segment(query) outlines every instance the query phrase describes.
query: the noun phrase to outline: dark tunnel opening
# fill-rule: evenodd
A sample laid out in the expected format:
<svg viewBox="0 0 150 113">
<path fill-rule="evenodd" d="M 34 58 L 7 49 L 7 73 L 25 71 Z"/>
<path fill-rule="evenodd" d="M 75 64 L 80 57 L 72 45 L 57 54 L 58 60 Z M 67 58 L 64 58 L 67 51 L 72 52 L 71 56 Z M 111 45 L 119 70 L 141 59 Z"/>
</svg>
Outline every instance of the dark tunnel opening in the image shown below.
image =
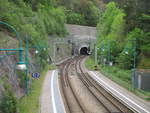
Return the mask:
<svg viewBox="0 0 150 113">
<path fill-rule="evenodd" d="M 88 50 L 88 48 L 86 47 L 82 47 L 80 50 L 80 55 L 89 55 Z"/>
</svg>

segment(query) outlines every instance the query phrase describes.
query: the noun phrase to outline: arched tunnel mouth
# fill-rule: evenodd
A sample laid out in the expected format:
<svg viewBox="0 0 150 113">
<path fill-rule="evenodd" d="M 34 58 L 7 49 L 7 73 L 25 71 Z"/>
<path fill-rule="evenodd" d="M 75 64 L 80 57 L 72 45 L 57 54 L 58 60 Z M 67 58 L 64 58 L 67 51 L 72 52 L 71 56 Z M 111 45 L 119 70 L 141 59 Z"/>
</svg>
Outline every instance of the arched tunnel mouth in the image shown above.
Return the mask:
<svg viewBox="0 0 150 113">
<path fill-rule="evenodd" d="M 80 50 L 80 55 L 89 55 L 89 51 L 87 47 L 82 47 Z"/>
</svg>

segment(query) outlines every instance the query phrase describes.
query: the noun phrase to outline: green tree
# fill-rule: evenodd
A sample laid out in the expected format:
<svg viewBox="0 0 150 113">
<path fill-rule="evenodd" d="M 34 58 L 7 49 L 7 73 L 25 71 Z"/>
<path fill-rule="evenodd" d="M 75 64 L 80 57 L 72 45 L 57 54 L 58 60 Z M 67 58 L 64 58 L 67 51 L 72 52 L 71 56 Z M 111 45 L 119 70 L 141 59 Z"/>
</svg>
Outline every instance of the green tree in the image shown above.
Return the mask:
<svg viewBox="0 0 150 113">
<path fill-rule="evenodd" d="M 86 4 L 86 6 L 84 7 L 81 6 L 81 14 L 84 15 L 87 25 L 92 26 L 96 26 L 98 22 L 100 14 L 100 10 L 96 7 L 94 3 L 90 1 L 87 1 Z"/>
<path fill-rule="evenodd" d="M 67 16 L 67 23 L 69 24 L 73 24 L 84 25 L 85 24 L 85 20 L 83 15 L 82 15 L 78 13 L 70 12 L 66 14 Z"/>
<path fill-rule="evenodd" d="M 57 2 L 65 7 L 66 9 L 67 22 L 74 24 L 78 23 L 77 24 L 92 26 L 96 26 L 99 19 L 100 11 L 100 10 L 96 4 L 94 4 L 94 1 L 90 0 L 58 0 Z M 68 13 L 69 11 L 69 15 Z M 70 19 L 72 20 L 69 20 Z M 80 21 L 82 22 L 79 22 Z"/>
<path fill-rule="evenodd" d="M 133 68 L 134 52 L 136 52 L 136 60 L 139 59 L 139 56 L 142 52 L 143 43 L 145 47 L 145 33 L 143 32 L 144 31 L 138 28 L 135 28 L 134 30 L 128 33 L 126 43 L 123 50 L 120 54 L 118 58 L 118 62 L 120 67 L 122 68 L 129 69 Z M 136 51 L 135 49 L 136 47 Z M 137 61 L 136 63 L 138 63 Z"/>
<path fill-rule="evenodd" d="M 100 18 L 99 22 L 97 26 L 97 41 L 98 47 L 101 47 L 103 43 L 102 43 L 103 41 L 108 42 L 103 45 L 107 47 L 107 49 L 105 49 L 106 54 L 107 52 L 107 57 L 109 52 L 110 56 L 109 56 L 111 60 L 115 60 L 115 57 L 118 56 L 118 55 L 121 50 L 124 43 L 125 37 L 124 29 L 125 27 L 125 19 L 124 21 L 125 14 L 121 9 L 117 8 L 115 3 L 114 2 L 110 2 L 106 7 L 106 9 L 102 16 Z"/>
</svg>

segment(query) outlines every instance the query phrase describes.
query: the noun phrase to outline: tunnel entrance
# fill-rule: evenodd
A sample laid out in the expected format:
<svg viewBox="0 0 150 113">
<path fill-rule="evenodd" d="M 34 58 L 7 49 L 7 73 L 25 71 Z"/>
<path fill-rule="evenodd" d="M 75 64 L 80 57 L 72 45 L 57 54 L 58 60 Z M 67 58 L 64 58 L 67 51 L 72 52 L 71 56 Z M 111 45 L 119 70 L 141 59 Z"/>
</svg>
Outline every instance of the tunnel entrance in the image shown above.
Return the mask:
<svg viewBox="0 0 150 113">
<path fill-rule="evenodd" d="M 86 47 L 82 47 L 80 50 L 80 55 L 89 55 L 88 52 L 88 48 Z"/>
</svg>

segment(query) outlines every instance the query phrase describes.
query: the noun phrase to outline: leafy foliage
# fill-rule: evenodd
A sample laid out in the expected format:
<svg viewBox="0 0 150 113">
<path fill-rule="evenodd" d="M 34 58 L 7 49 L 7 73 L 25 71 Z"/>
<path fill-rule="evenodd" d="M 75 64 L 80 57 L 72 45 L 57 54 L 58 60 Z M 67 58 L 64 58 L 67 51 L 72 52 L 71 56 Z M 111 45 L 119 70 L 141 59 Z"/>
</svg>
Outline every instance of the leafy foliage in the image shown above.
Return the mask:
<svg viewBox="0 0 150 113">
<path fill-rule="evenodd" d="M 11 25 L 15 27 L 18 32 L 19 32 L 21 37 L 18 37 L 24 39 L 24 37 L 28 36 L 29 43 L 31 48 L 34 46 L 38 46 L 41 47 L 43 46 L 48 47 L 48 35 L 59 35 L 63 36 L 67 33 L 66 32 L 64 24 L 66 21 L 65 15 L 62 9 L 60 8 L 53 8 L 54 2 L 53 0 L 13 0 L 15 1 L 8 0 L 2 1 L 4 0 L 0 0 L 0 11 L 1 15 L 0 16 L 0 20 L 10 24 Z M 39 60 L 39 64 L 45 63 L 47 58 L 43 59 L 42 58 L 44 57 L 38 57 L 41 59 L 42 60 Z M 0 27 L 4 27 L 5 26 L 1 26 L 0 24 Z M 48 49 L 47 52 L 48 54 Z"/>
<path fill-rule="evenodd" d="M 123 8 L 124 10 L 118 8 L 114 2 L 111 2 L 106 5 L 106 8 L 103 14 L 100 18 L 99 22 L 97 26 L 97 43 L 99 48 L 100 46 L 101 50 L 98 54 L 102 57 L 106 58 L 108 62 L 109 61 L 112 61 L 117 64 L 119 64 L 120 67 L 125 69 L 129 69 L 133 68 L 134 56 L 135 52 L 136 54 L 136 67 L 139 63 L 139 62 L 143 56 L 148 57 L 150 52 L 150 42 L 149 38 L 150 36 L 149 27 L 150 29 L 149 23 L 150 18 L 149 13 L 145 9 L 141 9 L 131 5 L 135 3 L 135 1 L 127 0 L 123 6 L 122 5 L 122 4 L 118 2 L 119 6 Z M 133 7 L 133 12 L 131 12 L 131 11 Z M 138 5 L 140 4 L 135 4 Z"/>
<path fill-rule="evenodd" d="M 5 87 L 5 92 L 3 92 L 2 98 L 0 102 L 0 113 L 17 113 L 17 99 L 16 98 L 10 89 L 10 86 L 6 85 L 5 85 L 4 89 Z"/>
<path fill-rule="evenodd" d="M 128 41 L 130 42 L 126 43 L 124 50 L 120 53 L 118 58 L 117 59 L 118 64 L 119 62 L 119 67 L 126 69 L 134 68 L 133 67 L 133 62 L 134 58 L 133 60 L 134 56 L 134 52 L 135 52 L 133 48 L 134 48 L 133 42 L 132 41 Z"/>
<path fill-rule="evenodd" d="M 99 19 L 100 11 L 100 10 L 96 4 L 94 4 L 94 2 L 90 0 L 75 0 L 77 1 L 71 0 L 59 0 L 56 2 L 60 5 L 63 5 L 66 9 L 67 22 L 71 24 L 78 24 L 92 26 L 96 26 L 97 23 Z"/>
<path fill-rule="evenodd" d="M 84 15 L 83 17 L 82 15 L 78 13 L 70 12 L 71 13 L 66 13 L 67 17 L 67 23 L 69 24 L 73 24 L 84 25 L 85 23 Z"/>
<path fill-rule="evenodd" d="M 112 60 L 114 61 L 116 56 L 118 55 L 121 50 L 123 41 L 124 39 L 124 30 L 125 22 L 124 17 L 125 15 L 122 10 L 117 8 L 114 2 L 110 2 L 106 7 L 106 9 L 104 13 L 100 19 L 98 24 L 97 27 L 97 38 L 98 42 L 97 43 L 99 48 L 103 49 L 100 54 L 107 58 L 107 60 Z"/>
<path fill-rule="evenodd" d="M 84 15 L 86 21 L 86 25 L 92 26 L 96 26 L 99 19 L 100 13 L 100 11 L 95 5 L 92 1 L 87 1 L 84 6 L 80 6 L 80 8 L 79 13 L 80 11 L 82 15 Z"/>
<path fill-rule="evenodd" d="M 100 41 L 104 39 L 122 39 L 122 37 L 120 37 L 122 34 L 124 30 L 124 28 L 125 20 L 123 19 L 125 15 L 122 10 L 117 8 L 114 2 L 109 3 L 106 7 L 106 9 L 104 13 L 100 19 L 98 24 L 97 27 L 98 35 L 97 33 L 98 37 L 98 41 Z"/>
</svg>

